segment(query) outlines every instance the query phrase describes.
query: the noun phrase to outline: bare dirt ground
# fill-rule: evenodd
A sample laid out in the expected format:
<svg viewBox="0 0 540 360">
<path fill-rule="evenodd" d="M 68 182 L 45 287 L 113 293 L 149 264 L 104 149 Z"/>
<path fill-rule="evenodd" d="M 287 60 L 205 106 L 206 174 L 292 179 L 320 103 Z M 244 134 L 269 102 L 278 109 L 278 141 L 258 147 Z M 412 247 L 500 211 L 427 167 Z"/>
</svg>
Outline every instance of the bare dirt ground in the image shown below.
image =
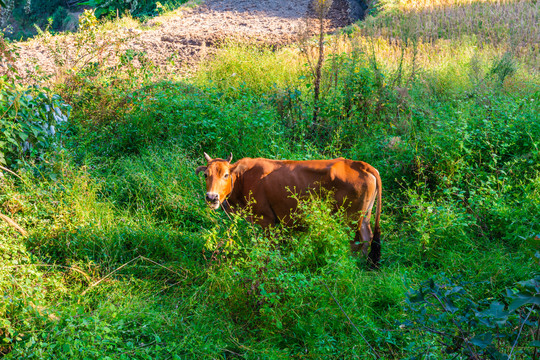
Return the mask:
<svg viewBox="0 0 540 360">
<path fill-rule="evenodd" d="M 191 73 L 198 62 L 214 52 L 216 47 L 224 40 L 231 40 L 243 43 L 254 43 L 277 47 L 297 41 L 302 32 L 315 33 L 315 21 L 311 20 L 306 28 L 306 19 L 313 19 L 314 13 L 310 0 L 210 0 L 198 5 L 187 6 L 173 13 L 151 19 L 141 26 L 136 24 L 100 34 L 92 45 L 95 50 L 93 56 L 97 58 L 104 58 L 108 54 L 109 61 L 128 49 L 136 53 L 143 53 L 148 60 L 165 71 L 174 71 L 182 73 Z M 38 39 L 18 44 L 19 57 L 17 64 L 21 75 L 26 78 L 32 75 L 55 74 L 59 68 L 78 66 L 89 59 L 76 59 L 93 50 L 87 48 L 84 52 L 76 44 L 75 37 L 71 35 L 56 39 L 51 38 L 47 41 Z M 348 0 L 334 0 L 325 22 L 325 32 L 332 32 L 339 28 L 350 24 Z M 112 44 L 120 44 L 115 49 Z"/>
</svg>

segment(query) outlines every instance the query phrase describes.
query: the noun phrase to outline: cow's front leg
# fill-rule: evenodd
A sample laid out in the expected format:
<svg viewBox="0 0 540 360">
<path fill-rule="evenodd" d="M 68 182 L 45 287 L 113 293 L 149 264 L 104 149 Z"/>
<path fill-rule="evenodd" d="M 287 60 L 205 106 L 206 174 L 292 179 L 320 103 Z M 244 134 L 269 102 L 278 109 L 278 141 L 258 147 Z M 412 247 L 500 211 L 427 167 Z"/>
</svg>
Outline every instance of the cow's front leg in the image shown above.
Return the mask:
<svg viewBox="0 0 540 360">
<path fill-rule="evenodd" d="M 264 213 L 259 215 L 249 216 L 253 218 L 254 222 L 258 224 L 263 228 L 265 229 L 276 224 L 276 220 L 274 214 L 270 212 L 268 213 Z"/>
</svg>

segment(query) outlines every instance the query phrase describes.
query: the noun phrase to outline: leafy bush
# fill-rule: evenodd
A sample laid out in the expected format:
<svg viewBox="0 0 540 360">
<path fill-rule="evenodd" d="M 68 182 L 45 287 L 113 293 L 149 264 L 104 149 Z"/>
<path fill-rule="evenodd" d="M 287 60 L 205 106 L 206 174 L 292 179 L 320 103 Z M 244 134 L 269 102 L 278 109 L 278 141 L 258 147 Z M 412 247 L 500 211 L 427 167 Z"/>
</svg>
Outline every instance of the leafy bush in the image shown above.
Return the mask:
<svg viewBox="0 0 540 360">
<path fill-rule="evenodd" d="M 25 239 L 16 231 L 8 226 L 2 221 L 0 227 L 0 357 L 8 353 L 21 342 L 25 342 L 32 331 L 43 326 L 56 318 L 55 312 L 50 303 L 51 297 L 59 298 L 65 295 L 66 288 L 62 282 L 60 274 L 49 273 L 35 263 L 35 257 L 28 249 L 25 243 Z M 25 208 L 26 202 L 14 185 L 6 179 L 0 178 L 0 214 L 8 210 L 15 214 Z M 56 294 L 51 296 L 51 291 Z"/>
<path fill-rule="evenodd" d="M 30 36 L 35 35 L 36 31 L 35 27 L 44 28 L 49 25 L 49 19 L 53 19 L 53 29 L 57 31 L 63 30 L 68 19 L 68 2 L 65 0 L 16 0 L 13 9 L 13 17 L 16 21 L 19 29 L 18 33 L 11 37 L 18 40 L 22 37 L 24 39 Z"/>
<path fill-rule="evenodd" d="M 412 317 L 402 325 L 407 329 L 433 334 L 440 341 L 418 344 L 417 354 L 430 355 L 436 353 L 457 354 L 472 358 L 510 359 L 514 356 L 520 358 L 533 358 L 539 343 L 537 328 L 540 320 L 538 316 L 540 309 L 540 275 L 533 278 L 520 282 L 506 292 L 502 299 L 496 301 L 491 298 L 475 301 L 471 295 L 471 288 L 475 284 L 447 281 L 442 284 L 437 284 L 432 279 L 421 285 L 420 290 L 410 291 L 407 295 L 407 311 Z"/>
<path fill-rule="evenodd" d="M 12 84 L 4 82 L 0 92 L 0 110 L 2 114 L 0 125 L 2 129 L 0 133 L 0 164 L 11 166 L 20 166 L 25 162 L 42 158 L 45 152 L 59 145 L 57 133 L 59 125 L 66 121 L 69 115 L 70 108 L 58 95 L 50 93 L 47 89 L 31 88 L 27 90 L 19 90 Z"/>
<path fill-rule="evenodd" d="M 53 21 L 52 22 L 52 26 L 53 30 L 58 31 L 63 30 L 66 24 L 69 20 L 68 13 L 67 9 L 61 6 L 54 11 L 54 12 L 52 16 Z"/>
<path fill-rule="evenodd" d="M 199 89 L 182 83 L 178 84 L 166 82 L 155 87 L 151 92 L 139 91 L 126 94 L 121 93 L 112 95 L 124 99 L 133 110 L 118 120 L 118 114 L 113 112 L 114 117 L 108 118 L 96 114 L 95 122 L 81 126 L 81 131 L 88 134 L 89 146 L 96 154 L 116 157 L 121 155 L 136 154 L 146 147 L 173 140 L 191 156 L 199 156 L 204 152 L 217 155 L 235 148 L 235 157 L 243 157 L 251 154 L 256 155 L 263 151 L 268 154 L 275 152 L 286 145 L 280 137 L 275 112 L 266 102 L 255 94 L 245 91 L 236 99 L 231 99 L 212 89 Z M 272 136 L 261 137 L 260 132 L 269 130 Z M 114 142 L 102 141 L 111 137 L 115 138 Z"/>
<path fill-rule="evenodd" d="M 47 298 L 47 288 L 55 291 L 59 297 L 65 290 L 60 281 L 60 277 L 56 275 L 47 276 L 31 261 L 31 255 L 17 237 L 12 234 L 12 238 L 4 238 L 0 246 L 0 258 L 2 262 L 0 269 L 0 316 L 0 356 L 10 352 L 13 346 L 20 342 L 28 339 L 28 332 L 37 327 L 42 327 L 56 317 Z M 26 280 L 23 282 L 17 280 L 22 278 Z"/>
<path fill-rule="evenodd" d="M 168 0 L 163 1 L 164 5 L 162 5 L 159 1 L 153 0 L 88 0 L 79 4 L 86 5 L 95 8 L 95 13 L 98 18 L 100 17 L 119 14 L 123 14 L 127 12 L 136 17 L 151 16 L 156 15 L 159 7 L 170 6 L 172 2 L 176 7 L 186 0 Z"/>
<path fill-rule="evenodd" d="M 332 216 L 333 205 L 323 195 L 323 199 L 301 199 L 300 213 L 294 216 L 303 230 L 273 229 L 264 232 L 258 227 L 244 221 L 246 214 L 234 214 L 230 223 L 220 223 L 205 233 L 206 247 L 209 252 L 206 256 L 210 262 L 208 296 L 217 302 L 220 312 L 233 321 L 243 323 L 260 341 L 277 343 L 280 347 L 258 347 L 245 354 L 274 354 L 273 356 L 290 356 L 307 350 L 319 356 L 356 356 L 366 350 L 365 343 L 358 344 L 358 340 L 334 301 L 326 284 L 335 284 L 334 291 L 344 292 L 347 309 L 357 316 L 370 307 L 387 306 L 384 300 L 369 297 L 371 289 L 360 299 L 351 294 L 357 286 L 366 286 L 370 279 L 359 279 L 351 283 L 340 280 L 358 276 L 356 260 L 349 256 L 349 242 L 352 238 L 348 227 L 343 225 L 343 216 Z M 341 346 L 350 343 L 358 346 Z M 242 354 L 246 350 L 238 349 Z"/>
<path fill-rule="evenodd" d="M 319 124 L 310 124 L 310 129 L 318 135 L 315 140 L 326 145 L 329 150 L 338 146 L 343 149 L 350 148 L 367 128 L 383 121 L 387 121 L 393 116 L 391 112 L 394 101 L 392 94 L 384 80 L 384 76 L 376 67 L 366 53 L 357 50 L 349 54 L 335 54 L 331 56 L 327 63 L 325 70 L 332 79 L 328 79 L 327 92 L 322 94 L 320 118 Z M 340 154 L 336 153 L 331 156 L 337 156 Z"/>
<path fill-rule="evenodd" d="M 15 166 L 20 166 L 25 162 L 42 158 L 46 151 L 53 149 L 59 145 L 58 128 L 61 124 L 66 122 L 69 116 L 71 107 L 64 102 L 59 95 L 52 93 L 49 89 L 36 86 L 24 88 L 18 85 L 17 70 L 14 65 L 16 54 L 7 45 L 4 39 L 0 39 L 0 57 L 6 65 L 7 70 L 0 78 L 0 165 Z"/>
</svg>

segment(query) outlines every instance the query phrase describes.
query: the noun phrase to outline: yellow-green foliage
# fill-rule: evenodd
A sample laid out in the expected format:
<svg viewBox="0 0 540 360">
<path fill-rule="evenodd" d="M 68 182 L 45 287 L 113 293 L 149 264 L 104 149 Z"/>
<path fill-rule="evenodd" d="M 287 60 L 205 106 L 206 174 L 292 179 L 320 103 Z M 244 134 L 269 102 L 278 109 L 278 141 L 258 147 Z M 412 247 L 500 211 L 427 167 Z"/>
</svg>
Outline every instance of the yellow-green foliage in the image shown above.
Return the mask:
<svg viewBox="0 0 540 360">
<path fill-rule="evenodd" d="M 477 88 L 499 59 L 509 56 L 514 66 L 512 76 L 504 79 L 503 87 L 510 91 L 531 91 L 540 81 L 540 29 L 538 25 L 540 17 L 540 3 L 529 1 L 493 1 L 449 0 L 445 1 L 426 1 L 421 3 L 409 1 L 380 1 L 381 13 L 376 16 L 368 16 L 365 21 L 352 26 L 348 36 L 335 36 L 327 38 L 325 51 L 326 55 L 348 52 L 358 49 L 374 57 L 379 65 L 392 72 L 400 71 L 402 80 L 413 76 L 423 77 L 438 91 L 449 93 Z M 223 48 L 198 72 L 197 79 L 202 82 L 210 81 L 221 90 L 236 89 L 243 85 L 258 92 L 267 91 L 275 85 L 280 89 L 299 82 L 297 77 L 308 74 L 307 60 L 295 45 L 275 51 L 224 43 Z M 332 65 L 327 61 L 326 79 L 332 78 Z"/>
<path fill-rule="evenodd" d="M 458 39 L 464 36 L 469 37 L 475 37 L 479 44 L 487 44 L 498 47 L 502 46 L 517 50 L 521 48 L 533 46 L 530 54 L 534 54 L 534 46 L 538 46 L 539 22 L 540 5 L 536 1 L 520 0 L 505 0 L 501 1 L 489 0 L 404 1 L 389 1 L 383 0 L 378 2 L 382 10 L 382 15 L 374 17 L 368 17 L 366 24 L 374 35 L 393 37 L 413 36 L 429 41 L 434 41 L 441 38 L 452 39 Z"/>
<path fill-rule="evenodd" d="M 268 48 L 257 48 L 252 46 L 226 43 L 217 53 L 215 57 L 201 67 L 197 74 L 197 81 L 203 83 L 211 82 L 221 90 L 235 90 L 245 86 L 260 93 L 266 92 L 273 87 L 282 88 L 298 83 L 298 77 L 305 73 L 304 61 L 299 49 L 293 46 L 273 51 Z"/>
<path fill-rule="evenodd" d="M 539 70 L 540 6 L 536 1 L 519 0 L 515 1 L 506 0 L 502 1 L 449 0 L 416 2 L 416 1 L 383 0 L 378 2 L 383 14 L 373 17 L 368 17 L 362 25 L 363 33 L 370 37 L 381 37 L 390 42 L 406 42 L 410 43 L 419 42 L 430 44 L 436 48 L 440 40 L 450 40 L 453 47 L 459 50 L 463 42 L 476 47 L 481 52 L 485 50 L 498 53 L 510 52 L 524 62 L 532 69 Z"/>
</svg>

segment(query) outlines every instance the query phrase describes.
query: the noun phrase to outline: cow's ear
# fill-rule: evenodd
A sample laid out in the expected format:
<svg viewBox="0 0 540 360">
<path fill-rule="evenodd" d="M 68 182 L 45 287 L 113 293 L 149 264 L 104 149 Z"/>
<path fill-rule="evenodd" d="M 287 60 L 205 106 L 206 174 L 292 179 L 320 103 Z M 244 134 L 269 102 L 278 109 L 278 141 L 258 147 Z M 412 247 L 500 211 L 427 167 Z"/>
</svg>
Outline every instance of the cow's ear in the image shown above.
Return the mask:
<svg viewBox="0 0 540 360">
<path fill-rule="evenodd" d="M 227 163 L 228 161 L 230 163 L 232 160 L 233 156 L 232 151 L 227 159 Z"/>
<path fill-rule="evenodd" d="M 209 162 L 213 159 L 205 152 L 204 152 L 204 156 L 207 161 Z"/>
<path fill-rule="evenodd" d="M 200 166 L 198 167 L 197 167 L 196 171 L 196 175 L 200 174 L 199 173 L 199 172 L 204 171 L 208 168 L 205 166 Z"/>
</svg>

